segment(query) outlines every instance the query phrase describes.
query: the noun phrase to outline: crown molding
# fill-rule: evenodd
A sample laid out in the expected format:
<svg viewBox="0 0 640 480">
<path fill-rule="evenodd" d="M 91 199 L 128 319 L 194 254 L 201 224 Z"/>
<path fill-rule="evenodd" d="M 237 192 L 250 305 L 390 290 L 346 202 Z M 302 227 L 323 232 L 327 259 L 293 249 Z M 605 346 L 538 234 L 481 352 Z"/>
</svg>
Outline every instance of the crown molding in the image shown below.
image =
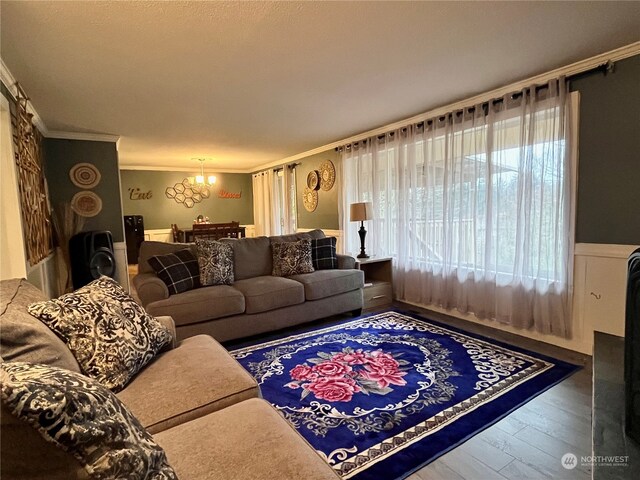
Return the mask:
<svg viewBox="0 0 640 480">
<path fill-rule="evenodd" d="M 167 166 L 139 165 L 125 165 L 119 164 L 119 170 L 148 171 L 159 171 L 176 172 L 187 173 L 191 171 L 199 174 L 199 169 L 182 166 L 181 167 Z M 214 168 L 207 168 L 205 170 L 214 174 L 217 173 L 225 173 L 248 174 L 254 171 L 253 169 L 236 169 Z"/>
<path fill-rule="evenodd" d="M 50 131 L 44 136 L 48 138 L 59 139 L 93 141 L 118 143 L 121 136 L 117 135 L 108 134 L 90 133 L 74 132 L 58 131 Z"/>
<path fill-rule="evenodd" d="M 8 68 L 2 58 L 0 58 L 0 79 L 7 88 L 10 94 L 16 99 L 17 97 L 17 81 Z M 38 129 L 42 135 L 46 137 L 49 132 L 44 122 L 35 109 L 29 99 L 27 102 L 27 112 L 31 114 L 33 123 Z"/>
<path fill-rule="evenodd" d="M 460 101 L 442 106 L 423 113 L 340 140 L 288 157 L 257 166 L 252 172 L 257 172 L 291 162 L 373 136 L 404 127 L 409 124 L 416 123 L 476 104 L 485 102 L 493 98 L 500 97 L 532 85 L 545 83 L 560 76 L 569 76 L 581 73 L 594 68 L 609 61 L 614 62 L 640 54 L 640 41 L 622 47 L 525 79 Z"/>
</svg>

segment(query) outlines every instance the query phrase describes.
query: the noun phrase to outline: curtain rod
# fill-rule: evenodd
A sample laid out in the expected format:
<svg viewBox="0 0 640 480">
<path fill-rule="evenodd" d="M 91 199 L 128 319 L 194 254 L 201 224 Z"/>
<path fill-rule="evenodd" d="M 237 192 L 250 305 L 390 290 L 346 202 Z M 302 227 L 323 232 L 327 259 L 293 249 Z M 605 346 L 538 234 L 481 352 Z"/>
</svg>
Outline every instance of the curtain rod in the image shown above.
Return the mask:
<svg viewBox="0 0 640 480">
<path fill-rule="evenodd" d="M 615 72 L 615 63 L 610 60 L 606 62 L 595 66 L 591 68 L 565 77 L 566 82 L 568 82 L 590 76 L 597 73 L 601 73 L 605 76 L 610 73 Z M 469 106 L 471 107 L 458 109 L 443 115 L 439 115 L 434 118 L 441 121 L 445 120 L 447 116 L 454 115 L 460 116 L 465 111 L 470 113 L 476 111 L 476 106 Z M 483 102 L 479 105 L 486 111 L 490 105 L 496 105 L 504 102 L 505 96 Z M 434 120 L 431 119 L 418 122 L 413 124 L 420 128 L 425 125 L 431 125 Z M 389 131 L 375 136 L 378 140 L 383 139 L 388 135 L 393 137 L 395 130 Z M 510 95 L 512 99 L 517 99 L 523 95 L 523 91 L 516 91 Z M 548 88 L 548 84 L 534 86 L 536 93 Z M 339 151 L 349 144 L 339 146 L 335 147 L 334 151 Z M 397 129 L 405 133 L 408 127 L 407 126 Z"/>
<path fill-rule="evenodd" d="M 296 163 L 294 163 L 277 167 L 273 169 L 274 172 L 281 171 L 283 170 L 285 166 L 290 169 L 294 169 L 299 165 L 302 163 L 298 162 Z"/>
</svg>

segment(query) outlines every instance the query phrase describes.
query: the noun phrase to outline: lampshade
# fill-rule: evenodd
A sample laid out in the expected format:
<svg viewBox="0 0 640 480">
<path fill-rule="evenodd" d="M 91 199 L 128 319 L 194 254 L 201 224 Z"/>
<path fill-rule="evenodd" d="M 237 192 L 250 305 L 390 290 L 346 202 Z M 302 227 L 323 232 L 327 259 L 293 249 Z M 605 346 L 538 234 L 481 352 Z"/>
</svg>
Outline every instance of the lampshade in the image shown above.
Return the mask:
<svg viewBox="0 0 640 480">
<path fill-rule="evenodd" d="M 373 217 L 373 207 L 371 202 L 362 202 L 360 203 L 354 203 L 350 205 L 350 221 L 362 221 L 371 220 Z"/>
</svg>

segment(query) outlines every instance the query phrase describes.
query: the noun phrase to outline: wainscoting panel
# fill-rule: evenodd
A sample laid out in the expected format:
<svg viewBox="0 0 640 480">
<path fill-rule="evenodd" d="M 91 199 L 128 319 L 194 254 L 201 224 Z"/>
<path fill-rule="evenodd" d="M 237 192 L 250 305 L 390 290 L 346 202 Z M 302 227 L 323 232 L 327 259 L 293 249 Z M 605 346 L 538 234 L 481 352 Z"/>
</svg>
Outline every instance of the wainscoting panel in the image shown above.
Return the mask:
<svg viewBox="0 0 640 480">
<path fill-rule="evenodd" d="M 145 229 L 144 236 L 146 241 L 153 241 L 166 242 L 170 243 L 173 241 L 173 237 L 171 229 L 161 229 L 149 230 Z"/>
<path fill-rule="evenodd" d="M 145 229 L 145 240 L 150 241 L 155 241 L 171 243 L 173 242 L 173 237 L 171 229 Z M 245 227 L 245 234 L 247 238 L 255 237 L 255 225 L 240 225 Z"/>
<path fill-rule="evenodd" d="M 627 260 L 631 252 L 638 247 L 630 245 L 577 244 L 575 250 L 575 273 L 574 284 L 575 306 L 574 319 L 593 331 L 602 332 L 618 336 L 624 337 L 625 324 L 625 316 Z"/>
<path fill-rule="evenodd" d="M 58 278 L 57 254 L 54 251 L 37 264 L 28 268 L 26 275 L 27 280 L 42 291 L 47 297 L 52 298 L 59 296 L 62 293 Z"/>
<path fill-rule="evenodd" d="M 116 272 L 115 279 L 128 293 L 130 290 L 127 259 L 126 248 L 126 242 L 114 242 L 114 254 L 116 262 Z"/>
</svg>

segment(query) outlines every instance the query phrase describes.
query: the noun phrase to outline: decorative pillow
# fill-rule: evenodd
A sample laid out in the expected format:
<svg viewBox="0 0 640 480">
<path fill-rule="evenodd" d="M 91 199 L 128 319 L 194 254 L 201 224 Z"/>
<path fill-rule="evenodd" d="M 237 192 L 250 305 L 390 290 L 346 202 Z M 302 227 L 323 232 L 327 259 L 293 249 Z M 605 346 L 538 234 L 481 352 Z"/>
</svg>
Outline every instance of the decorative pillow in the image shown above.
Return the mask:
<svg viewBox="0 0 640 480">
<path fill-rule="evenodd" d="M 295 242 L 284 242 L 272 243 L 273 267 L 272 275 L 277 276 L 289 276 L 299 274 L 310 273 L 314 271 L 312 260 L 311 247 L 311 239 L 303 239 Z"/>
<path fill-rule="evenodd" d="M 312 257 L 313 267 L 315 270 L 332 269 L 338 269 L 338 264 L 336 252 L 336 244 L 337 240 L 336 237 L 324 237 L 326 238 L 311 239 Z"/>
<path fill-rule="evenodd" d="M 154 256 L 148 259 L 148 262 L 161 280 L 167 285 L 170 294 L 176 294 L 196 288 L 200 287 L 200 277 L 198 261 L 189 248 L 168 254 Z"/>
<path fill-rule="evenodd" d="M 109 389 L 116 391 L 121 390 L 137 372 L 153 358 L 164 346 L 172 341 L 172 336 L 169 330 L 154 318 L 146 313 L 123 289 L 116 281 L 105 275 L 76 291 L 48 301 L 34 303 L 28 306 L 28 311 L 48 326 L 65 342 L 76 358 L 84 374 L 94 379 Z"/>
<path fill-rule="evenodd" d="M 200 272 L 200 281 L 202 285 L 230 285 L 234 283 L 233 248 L 229 242 L 219 242 L 214 240 L 200 239 L 196 239 L 196 246 L 198 257 L 198 261 Z"/>
<path fill-rule="evenodd" d="M 92 479 L 130 479 L 177 480 L 177 476 L 167 461 L 164 451 L 114 394 L 96 382 L 80 374 L 56 367 L 19 362 L 0 364 L 1 393 L 2 401 L 15 416 L 33 426 L 43 438 L 76 457 Z"/>
</svg>

